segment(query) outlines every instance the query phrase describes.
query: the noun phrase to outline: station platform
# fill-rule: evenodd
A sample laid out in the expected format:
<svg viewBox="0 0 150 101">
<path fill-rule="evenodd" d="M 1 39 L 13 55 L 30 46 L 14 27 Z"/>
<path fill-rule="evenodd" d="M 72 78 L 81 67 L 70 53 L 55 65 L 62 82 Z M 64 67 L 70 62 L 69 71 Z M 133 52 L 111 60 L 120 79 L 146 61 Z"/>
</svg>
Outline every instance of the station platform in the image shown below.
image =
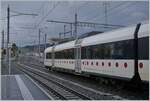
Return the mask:
<svg viewBox="0 0 150 101">
<path fill-rule="evenodd" d="M 19 75 L 2 75 L 1 78 L 1 96 L 2 94 L 1 99 L 4 100 L 49 100 L 51 99 L 49 95 L 47 94 L 45 90 L 38 85 L 37 84 L 35 81 L 28 76 L 23 74 Z"/>
</svg>

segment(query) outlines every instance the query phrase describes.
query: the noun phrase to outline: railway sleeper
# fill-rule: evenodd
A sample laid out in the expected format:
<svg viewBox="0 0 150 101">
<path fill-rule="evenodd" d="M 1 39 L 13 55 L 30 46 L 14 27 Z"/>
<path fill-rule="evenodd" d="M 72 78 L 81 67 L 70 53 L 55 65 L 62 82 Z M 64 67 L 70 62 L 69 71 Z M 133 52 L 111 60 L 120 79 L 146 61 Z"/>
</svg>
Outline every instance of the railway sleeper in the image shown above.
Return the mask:
<svg viewBox="0 0 150 101">
<path fill-rule="evenodd" d="M 77 99 L 75 100 L 79 99 L 83 99 L 81 98 L 78 96 L 77 96 L 70 92 L 54 84 L 49 81 L 46 81 L 41 78 L 43 77 L 41 77 L 37 75 L 32 73 L 30 75 L 28 72 L 29 75 L 35 79 L 40 83 L 42 82 L 45 86 L 47 86 L 48 89 L 56 91 L 53 93 L 57 92 L 62 96 L 64 96 L 59 98 L 63 99 L 61 98 L 68 100 L 72 100 L 75 99 L 73 100 Z M 41 79 L 39 79 L 40 77 Z M 34 75 L 34 76 L 33 77 L 33 75 Z"/>
</svg>

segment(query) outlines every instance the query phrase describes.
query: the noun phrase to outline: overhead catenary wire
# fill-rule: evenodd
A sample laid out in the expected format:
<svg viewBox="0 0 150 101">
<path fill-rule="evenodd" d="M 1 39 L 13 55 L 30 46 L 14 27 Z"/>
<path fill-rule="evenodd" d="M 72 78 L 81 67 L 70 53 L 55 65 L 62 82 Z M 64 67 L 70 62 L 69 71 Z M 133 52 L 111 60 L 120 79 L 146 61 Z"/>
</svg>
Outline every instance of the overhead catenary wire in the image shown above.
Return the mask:
<svg viewBox="0 0 150 101">
<path fill-rule="evenodd" d="M 40 13 L 43 8 L 44 8 L 45 2 L 44 2 L 38 10 L 37 13 Z M 37 18 L 36 23 L 38 20 Z M 35 26 L 36 26 L 36 25 L 35 24 Z"/>
<path fill-rule="evenodd" d="M 110 10 L 108 10 L 107 14 L 108 13 L 107 16 L 110 16 L 111 14 L 114 13 L 114 11 L 117 12 L 115 15 L 122 13 L 122 12 L 118 12 L 119 9 L 116 9 L 116 8 L 118 8 L 118 7 L 115 8 L 114 6 L 114 9 L 116 9 L 116 10 L 113 10 L 113 11 L 110 9 Z M 129 8 L 128 7 L 132 6 L 132 3 L 128 2 L 126 3 L 126 5 L 124 4 L 124 6 L 123 6 L 122 11 Z M 97 17 L 93 19 L 90 19 L 90 20 L 97 20 L 97 19 L 102 19 L 105 18 L 105 16 L 102 16 L 102 17 Z M 121 7 L 122 5 L 118 6 Z M 116 10 L 118 10 L 116 11 Z"/>
<path fill-rule="evenodd" d="M 15 15 L 11 15 L 13 16 L 24 15 L 28 15 L 39 16 L 37 14 L 31 13 L 24 13 L 12 10 L 9 12 L 13 12 L 17 14 Z"/>
<path fill-rule="evenodd" d="M 46 13 L 47 14 L 43 16 L 42 19 L 41 18 L 39 22 L 37 21 L 35 21 L 39 23 L 35 24 L 34 28 L 32 29 L 34 30 L 29 33 L 34 33 L 32 32 L 36 30 L 34 29 L 37 29 L 41 23 L 45 20 L 48 15 L 52 13 L 55 8 L 61 3 L 59 2 L 58 1 L 56 5 L 55 3 L 52 8 Z M 41 8 L 42 10 L 42 7 Z"/>
<path fill-rule="evenodd" d="M 71 14 L 69 15 L 74 15 L 76 13 L 74 12 L 78 12 L 80 9 L 86 7 L 83 5 L 87 5 L 86 6 L 90 3 L 88 2 L 86 2 L 80 5 L 80 6 L 76 8 L 76 11 L 75 11 L 73 10 L 69 12 Z M 66 15 L 61 18 L 68 18 L 72 16 L 70 16 Z M 67 9 L 72 9 L 72 7 L 71 7 Z"/>
<path fill-rule="evenodd" d="M 122 4 L 121 2 L 119 5 L 115 6 L 112 7 L 111 10 L 116 8 L 117 7 L 118 7 L 124 4 L 125 3 Z M 78 10 L 82 7 L 83 7 L 85 6 L 80 6 L 79 5 Z M 90 3 L 88 2 L 89 3 L 84 3 L 83 5 Z"/>
<path fill-rule="evenodd" d="M 132 22 L 133 24 L 133 19 L 130 17 L 124 17 L 122 21 L 125 22 L 130 22 L 128 23 Z M 137 4 L 140 2 L 135 2 L 134 5 L 130 6 L 130 7 L 137 6 Z M 128 16 L 129 16 L 133 13 L 129 13 L 127 14 L 125 15 Z M 125 8 L 122 12 L 119 13 L 121 14 L 125 12 Z M 130 10 L 130 12 L 135 12 L 137 10 L 133 11 L 135 10 Z M 139 23 L 139 21 L 137 22 L 134 24 Z M 127 7 L 129 8 L 127 10 L 131 8 Z"/>
<path fill-rule="evenodd" d="M 35 29 L 44 21 L 42 20 L 46 20 L 45 19 L 49 14 L 53 12 L 54 9 L 58 6 L 60 2 L 59 1 L 56 5 L 54 4 L 53 8 L 49 10 L 47 14 L 43 17 L 42 18 L 39 22 L 35 27 Z"/>
<path fill-rule="evenodd" d="M 109 8 L 107 13 L 108 13 L 107 17 L 110 13 L 111 12 L 117 8 L 121 7 L 121 6 L 127 4 L 125 3 L 119 3 L 118 5 L 114 6 L 111 8 Z M 86 18 L 88 19 L 85 21 L 91 20 L 95 20 L 95 19 L 100 17 L 98 16 L 99 14 L 96 15 L 90 18 Z M 104 15 L 103 17 L 105 17 Z M 117 9 L 117 10 L 118 10 L 119 9 Z"/>
<path fill-rule="evenodd" d="M 40 7 L 37 12 L 38 13 L 45 7 L 43 6 L 47 3 L 44 2 Z"/>
<path fill-rule="evenodd" d="M 26 15 L 39 16 L 37 14 L 31 13 L 23 13 L 11 10 L 10 12 L 17 13 L 13 15 L 10 15 L 10 18 L 15 16 Z M 7 20 L 7 17 L 3 17 L 5 18 L 0 19 L 1 20 Z"/>
<path fill-rule="evenodd" d="M 42 22 L 49 14 L 48 12 L 40 21 L 36 26 L 35 28 L 37 28 Z M 85 5 L 89 3 L 90 2 L 87 2 L 81 5 L 76 9 L 80 10 L 83 6 L 84 7 L 83 5 Z M 54 5 L 53 7 L 49 12 L 51 13 L 53 10 L 54 8 L 55 10 L 55 8 L 57 5 L 58 4 L 57 2 L 56 6 Z M 116 7 L 112 8 L 111 9 L 111 10 L 115 8 Z M 117 7 L 119 6 L 118 4 Z M 67 15 L 67 17 L 68 17 L 68 16 Z"/>
</svg>

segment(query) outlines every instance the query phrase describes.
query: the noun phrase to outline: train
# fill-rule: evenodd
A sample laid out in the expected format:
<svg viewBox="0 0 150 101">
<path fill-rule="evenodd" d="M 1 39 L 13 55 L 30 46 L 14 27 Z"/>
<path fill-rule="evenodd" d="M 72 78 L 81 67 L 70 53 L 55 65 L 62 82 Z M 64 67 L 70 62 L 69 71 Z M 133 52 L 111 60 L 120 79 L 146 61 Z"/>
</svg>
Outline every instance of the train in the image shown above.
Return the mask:
<svg viewBox="0 0 150 101">
<path fill-rule="evenodd" d="M 133 80 L 135 81 L 140 80 L 140 82 L 150 83 L 149 82 L 149 29 L 149 25 L 146 21 L 146 23 L 138 23 L 138 24 L 109 31 L 83 38 L 78 38 L 75 40 L 59 44 L 54 45 L 50 47 L 46 48 L 44 52 L 45 54 L 44 64 L 46 68 L 59 71 L 70 72 L 76 74 L 83 74 L 92 75 L 98 77 L 102 77 L 114 79 L 117 79 L 125 81 L 129 81 Z"/>
</svg>

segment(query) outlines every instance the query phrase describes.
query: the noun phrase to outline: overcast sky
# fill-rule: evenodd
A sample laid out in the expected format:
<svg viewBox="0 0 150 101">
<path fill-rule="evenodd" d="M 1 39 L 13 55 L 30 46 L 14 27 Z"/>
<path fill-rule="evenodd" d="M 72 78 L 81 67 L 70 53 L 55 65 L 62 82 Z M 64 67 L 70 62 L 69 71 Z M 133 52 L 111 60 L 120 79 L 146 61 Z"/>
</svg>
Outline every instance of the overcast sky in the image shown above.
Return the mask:
<svg viewBox="0 0 150 101">
<path fill-rule="evenodd" d="M 145 20 L 149 20 L 149 2 L 147 1 L 107 1 L 106 4 L 107 6 L 104 5 L 104 2 L 100 1 L 47 1 L 37 1 L 33 0 L 35 1 L 1 1 L 1 19 L 0 21 L 2 25 L 2 29 L 4 29 L 6 35 L 7 21 L 7 8 L 9 3 L 11 13 L 9 15 L 13 15 L 17 14 L 15 12 L 31 14 L 38 14 L 38 16 L 31 16 L 23 15 L 12 17 L 10 19 L 10 41 L 13 42 L 17 43 L 17 45 L 28 45 L 36 43 L 37 45 L 38 41 L 38 29 L 41 28 L 48 36 L 48 38 L 58 37 L 58 33 L 63 32 L 63 28 L 64 24 L 62 24 L 50 23 L 45 20 L 56 20 L 61 21 L 74 22 L 74 16 L 76 12 L 78 15 L 78 21 L 83 21 L 101 23 L 105 23 L 105 14 L 107 14 L 107 23 L 110 24 L 124 25 L 126 26 L 136 24 L 140 22 Z M 82 34 L 86 32 L 93 31 L 103 31 L 106 29 L 100 28 L 79 27 L 78 30 L 78 34 Z M 68 31 L 70 30 L 70 26 L 67 25 L 66 30 Z M 41 37 L 41 42 L 43 42 L 44 33 Z M 107 7 L 107 13 L 105 13 L 105 7 Z M 25 28 L 29 28 L 30 29 L 25 29 Z"/>
</svg>

